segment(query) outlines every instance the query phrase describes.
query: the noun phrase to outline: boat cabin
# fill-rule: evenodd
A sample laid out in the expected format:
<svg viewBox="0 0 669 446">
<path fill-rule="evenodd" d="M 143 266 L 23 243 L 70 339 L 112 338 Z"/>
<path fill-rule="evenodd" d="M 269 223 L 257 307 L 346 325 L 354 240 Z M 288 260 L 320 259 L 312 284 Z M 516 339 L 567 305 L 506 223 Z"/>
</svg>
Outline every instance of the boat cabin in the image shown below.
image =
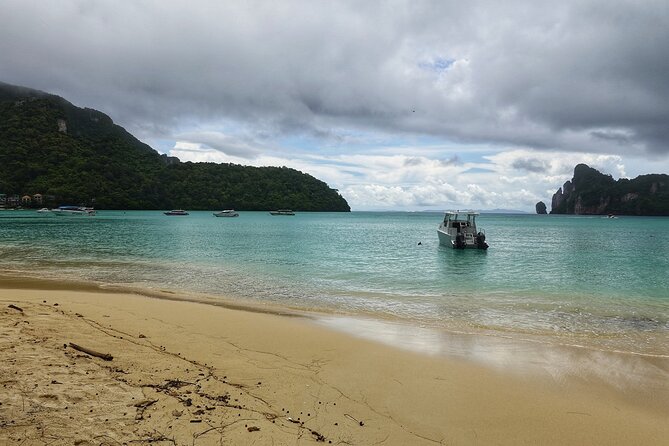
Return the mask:
<svg viewBox="0 0 669 446">
<path fill-rule="evenodd" d="M 468 212 L 450 211 L 452 212 L 446 212 L 444 218 L 444 228 L 451 228 L 455 229 L 457 233 L 464 232 L 472 232 L 476 231 L 476 224 L 475 220 L 479 213 L 470 211 Z"/>
</svg>

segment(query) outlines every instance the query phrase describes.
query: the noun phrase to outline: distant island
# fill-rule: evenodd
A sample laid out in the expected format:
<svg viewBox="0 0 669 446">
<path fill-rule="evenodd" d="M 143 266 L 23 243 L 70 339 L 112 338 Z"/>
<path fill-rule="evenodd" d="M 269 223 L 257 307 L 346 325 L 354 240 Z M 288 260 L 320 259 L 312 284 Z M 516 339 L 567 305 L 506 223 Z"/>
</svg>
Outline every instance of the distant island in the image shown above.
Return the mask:
<svg viewBox="0 0 669 446">
<path fill-rule="evenodd" d="M 512 209 L 496 208 L 494 209 L 483 209 L 478 211 L 479 213 L 484 214 L 526 214 L 527 212 L 522 210 Z"/>
<path fill-rule="evenodd" d="M 173 209 L 210 210 L 214 209 L 265 210 L 284 208 L 302 211 L 351 211 L 348 203 L 336 190 L 312 176 L 287 167 L 256 167 L 226 164 L 182 162 L 176 158 L 160 154 L 114 123 L 111 118 L 99 111 L 75 106 L 63 98 L 43 92 L 0 82 L 0 207 L 46 207 L 67 204 L 94 206 L 99 209 Z"/>
<path fill-rule="evenodd" d="M 480 214 L 527 214 L 527 212 L 522 210 L 510 209 L 497 208 L 493 209 L 479 209 L 475 210 Z M 417 212 L 432 213 L 442 213 L 445 211 L 441 209 L 428 209 L 422 210 Z M 458 209 L 463 211 L 466 209 L 466 208 Z M 454 209 L 448 209 L 451 210 L 456 210 Z"/>
<path fill-rule="evenodd" d="M 572 180 L 566 182 L 553 196 L 551 214 L 567 214 L 600 215 L 612 214 L 621 215 L 669 216 L 669 175 L 663 174 L 654 174 L 642 175 L 632 179 L 624 179 L 614 180 L 610 175 L 606 175 L 584 164 L 577 164 L 575 168 Z"/>
</svg>

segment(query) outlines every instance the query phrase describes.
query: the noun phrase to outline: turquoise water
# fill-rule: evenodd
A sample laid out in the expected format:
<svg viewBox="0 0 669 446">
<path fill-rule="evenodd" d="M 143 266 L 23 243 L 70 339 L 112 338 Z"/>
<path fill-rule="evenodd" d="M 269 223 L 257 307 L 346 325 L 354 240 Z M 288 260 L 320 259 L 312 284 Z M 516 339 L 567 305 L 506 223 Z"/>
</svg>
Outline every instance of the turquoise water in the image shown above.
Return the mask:
<svg viewBox="0 0 669 446">
<path fill-rule="evenodd" d="M 0 268 L 34 276 L 86 279 L 98 282 L 180 292 L 196 292 L 241 301 L 267 302 L 301 309 L 390 319 L 421 327 L 538 339 L 635 353 L 669 355 L 669 218 L 623 217 L 613 219 L 577 216 L 481 215 L 478 225 L 487 231 L 489 251 L 461 251 L 439 246 L 436 229 L 443 215 L 435 213 L 299 213 L 293 217 L 274 217 L 265 212 L 241 212 L 238 218 L 214 218 L 210 212 L 193 212 L 188 217 L 168 217 L 159 212 L 102 211 L 95 217 L 56 217 L 29 211 L 4 211 L 0 213 Z"/>
</svg>

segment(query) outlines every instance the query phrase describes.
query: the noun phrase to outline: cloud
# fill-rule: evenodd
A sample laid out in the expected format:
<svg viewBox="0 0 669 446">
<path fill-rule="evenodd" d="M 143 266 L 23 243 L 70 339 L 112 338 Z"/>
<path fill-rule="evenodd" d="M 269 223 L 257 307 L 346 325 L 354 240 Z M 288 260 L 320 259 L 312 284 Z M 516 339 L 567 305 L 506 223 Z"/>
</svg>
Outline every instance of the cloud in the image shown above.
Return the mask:
<svg viewBox="0 0 669 446">
<path fill-rule="evenodd" d="M 227 135 L 221 132 L 209 131 L 186 133 L 175 136 L 181 143 L 198 144 L 224 153 L 227 155 L 248 159 L 259 155 L 262 151 L 257 147 L 260 145 L 252 141 L 245 141 L 233 136 Z"/>
<path fill-rule="evenodd" d="M 521 158 L 513 161 L 512 166 L 517 169 L 524 170 L 531 172 L 537 173 L 541 173 L 545 172 L 547 167 L 543 161 L 536 158 Z"/>
<path fill-rule="evenodd" d="M 593 152 L 666 152 L 669 85 L 669 48 L 658 43 L 669 41 L 669 9 L 662 1 L 603 3 L 599 1 L 535 2 L 407 2 L 383 3 L 286 1 L 282 3 L 193 1 L 189 2 L 81 2 L 72 0 L 50 3 L 9 0 L 3 2 L 4 25 L 0 30 L 0 76 L 5 80 L 57 92 L 87 105 L 105 110 L 130 129 L 170 128 L 178 134 L 186 122 L 228 120 L 249 128 L 256 135 L 311 134 L 338 138 L 333 129 L 363 129 L 390 134 L 427 134 L 456 141 L 521 146 L 542 149 Z M 627 144 L 605 135 L 625 135 Z"/>
<path fill-rule="evenodd" d="M 487 155 L 477 162 L 444 163 L 443 159 L 424 156 L 388 155 L 379 154 L 371 155 L 344 154 L 340 155 L 318 155 L 274 156 L 262 155 L 249 160 L 234 156 L 197 144 L 178 143 L 169 153 L 183 160 L 226 163 L 245 163 L 258 166 L 287 166 L 316 176 L 338 190 L 347 199 L 353 210 L 366 210 L 402 209 L 407 210 L 473 208 L 477 209 L 508 208 L 532 211 L 536 202 L 542 200 L 548 203 L 552 195 L 563 183 L 572 177 L 575 164 L 584 162 L 616 177 L 626 177 L 625 167 L 621 157 L 616 155 L 550 153 L 521 149 Z M 533 171 L 525 168 L 527 160 L 543 167 Z"/>
<path fill-rule="evenodd" d="M 201 0 L 162 2 L 128 2 L 63 0 L 56 2 L 4 0 L 0 38 L 0 80 L 60 94 L 75 104 L 102 110 L 142 140 L 185 159 L 260 165 L 286 165 L 304 170 L 339 188 L 356 208 L 499 203 L 499 207 L 526 206 L 569 178 L 576 162 L 585 162 L 615 176 L 646 172 L 649 159 L 657 169 L 669 166 L 669 45 L 669 7 L 662 0 L 605 2 L 597 0 L 479 2 L 398 0 L 393 2 L 313 2 L 304 0 L 225 2 Z"/>
<path fill-rule="evenodd" d="M 590 133 L 593 137 L 598 138 L 603 140 L 615 142 L 622 145 L 624 144 L 628 144 L 632 141 L 634 136 L 628 131 L 623 130 L 607 129 L 603 129 L 601 130 L 592 130 Z"/>
</svg>

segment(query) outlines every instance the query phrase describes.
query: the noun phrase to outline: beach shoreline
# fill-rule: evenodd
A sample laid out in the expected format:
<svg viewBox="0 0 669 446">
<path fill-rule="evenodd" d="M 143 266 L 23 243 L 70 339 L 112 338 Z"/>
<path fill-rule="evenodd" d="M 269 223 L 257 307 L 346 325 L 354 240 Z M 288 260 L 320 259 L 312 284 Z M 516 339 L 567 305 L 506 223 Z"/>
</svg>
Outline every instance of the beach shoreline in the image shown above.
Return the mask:
<svg viewBox="0 0 669 446">
<path fill-rule="evenodd" d="M 638 331 L 628 327 L 625 332 L 600 333 L 584 331 L 574 332 L 546 329 L 538 330 L 521 326 L 511 327 L 486 326 L 450 319 L 447 323 L 422 320 L 390 313 L 358 308 L 354 311 L 328 306 L 306 306 L 298 302 L 284 302 L 268 299 L 255 299 L 240 295 L 213 293 L 145 284 L 113 283 L 105 281 L 94 281 L 81 277 L 66 277 L 13 269 L 1 269 L 0 274 L 0 288 L 89 291 L 119 294 L 129 294 L 165 300 L 187 301 L 237 310 L 313 319 L 317 319 L 322 325 L 357 336 L 429 354 L 437 354 L 476 357 L 468 354 L 470 347 L 451 349 L 453 345 L 469 344 L 471 339 L 488 340 L 482 346 L 509 343 L 531 346 L 539 345 L 556 350 L 573 348 L 625 355 L 634 355 L 648 358 L 669 359 L 669 333 L 657 322 L 651 327 L 641 327 Z M 636 317 L 629 324 L 648 322 L 643 317 Z"/>
<path fill-rule="evenodd" d="M 508 353 L 506 361 L 472 360 L 472 355 L 434 354 L 354 335 L 316 317 L 287 317 L 270 312 L 252 311 L 179 300 L 177 295 L 168 300 L 99 289 L 93 284 L 75 290 L 66 283 L 37 285 L 17 279 L 0 281 L 0 314 L 4 333 L 0 350 L 5 393 L 0 408 L 0 439 L 12 445 L 30 439 L 74 440 L 78 444 L 112 444 L 151 439 L 169 444 L 303 444 L 321 441 L 339 444 L 661 444 L 669 434 L 665 421 L 669 411 L 669 390 L 666 378 L 669 368 L 664 358 L 629 358 L 625 355 L 567 349 L 557 356 L 554 349 L 534 345 L 530 350 L 515 342 L 493 349 L 479 338 L 468 336 L 459 348 L 476 351 L 479 358 L 493 357 L 505 349 Z M 552 362 L 565 362 L 558 370 L 578 369 L 596 357 L 608 376 L 626 375 L 618 380 L 579 372 L 563 373 L 543 367 Z M 114 355 L 110 362 L 71 350 L 69 342 Z M 513 357 L 534 356 L 543 349 L 538 368 L 512 367 Z"/>
</svg>

